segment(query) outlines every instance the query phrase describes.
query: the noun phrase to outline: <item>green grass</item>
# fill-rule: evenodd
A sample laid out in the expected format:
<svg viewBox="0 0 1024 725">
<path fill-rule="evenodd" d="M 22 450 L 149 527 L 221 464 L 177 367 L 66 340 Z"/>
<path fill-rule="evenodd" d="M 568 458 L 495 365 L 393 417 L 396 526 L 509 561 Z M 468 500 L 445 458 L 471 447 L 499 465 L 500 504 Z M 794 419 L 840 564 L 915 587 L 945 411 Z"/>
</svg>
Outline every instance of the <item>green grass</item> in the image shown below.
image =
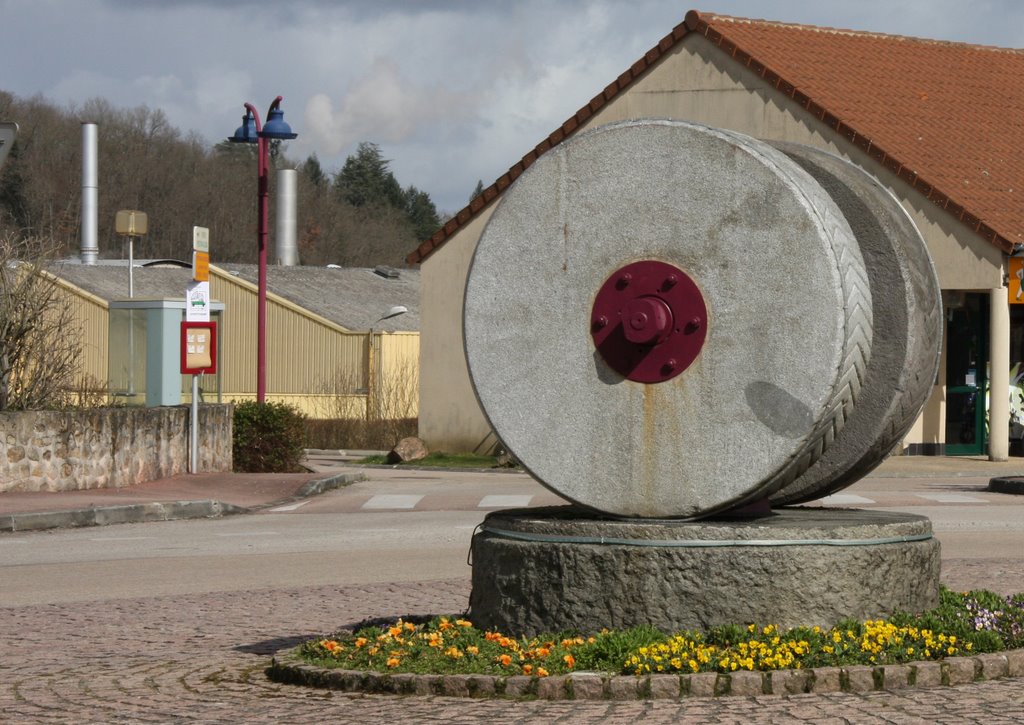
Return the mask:
<svg viewBox="0 0 1024 725">
<path fill-rule="evenodd" d="M 491 456 L 484 456 L 471 453 L 451 454 L 443 452 L 429 453 L 425 458 L 394 465 L 404 465 L 422 467 L 464 468 L 485 469 L 501 467 L 497 457 Z M 358 463 L 374 465 L 389 465 L 386 455 L 376 455 L 360 459 Z"/>
<path fill-rule="evenodd" d="M 830 628 L 804 627 L 782 630 L 772 624 L 725 625 L 704 632 L 686 631 L 669 636 L 649 626 L 586 635 L 570 631 L 529 638 L 516 638 L 477 629 L 471 622 L 453 616 L 436 618 L 422 624 L 401 620 L 381 626 L 369 626 L 308 641 L 299 648 L 299 656 L 317 666 L 366 671 L 456 674 L 525 675 L 539 677 L 582 671 L 633 674 L 756 671 L 854 665 L 884 665 L 961 656 L 1024 647 L 1024 593 L 1006 598 L 984 590 L 960 593 L 942 590 L 938 607 L 919 615 L 896 613 L 888 620 L 845 620 Z"/>
</svg>

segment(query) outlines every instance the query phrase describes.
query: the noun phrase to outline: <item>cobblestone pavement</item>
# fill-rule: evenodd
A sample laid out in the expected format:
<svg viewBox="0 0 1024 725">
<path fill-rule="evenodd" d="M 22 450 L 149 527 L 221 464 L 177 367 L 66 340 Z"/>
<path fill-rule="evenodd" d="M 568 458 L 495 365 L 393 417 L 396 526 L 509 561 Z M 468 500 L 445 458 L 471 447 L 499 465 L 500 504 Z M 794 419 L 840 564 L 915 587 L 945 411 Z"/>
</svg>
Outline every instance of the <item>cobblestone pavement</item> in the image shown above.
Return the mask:
<svg viewBox="0 0 1024 725">
<path fill-rule="evenodd" d="M 272 653 L 310 637 L 374 616 L 459 612 L 468 600 L 469 581 L 457 580 L 347 587 L 325 586 L 0 609 L 0 721 L 15 723 L 272 723 L 352 722 L 473 723 L 499 720 L 503 723 L 666 723 L 670 722 L 755 723 L 1008 723 L 1024 721 L 1024 682 L 1017 678 L 956 687 L 873 693 L 639 702 L 568 702 L 484 700 L 348 695 L 270 683 L 262 673 Z M 1018 559 L 944 561 L 944 579 L 953 588 L 986 587 L 1004 591 L 1023 589 Z"/>
</svg>

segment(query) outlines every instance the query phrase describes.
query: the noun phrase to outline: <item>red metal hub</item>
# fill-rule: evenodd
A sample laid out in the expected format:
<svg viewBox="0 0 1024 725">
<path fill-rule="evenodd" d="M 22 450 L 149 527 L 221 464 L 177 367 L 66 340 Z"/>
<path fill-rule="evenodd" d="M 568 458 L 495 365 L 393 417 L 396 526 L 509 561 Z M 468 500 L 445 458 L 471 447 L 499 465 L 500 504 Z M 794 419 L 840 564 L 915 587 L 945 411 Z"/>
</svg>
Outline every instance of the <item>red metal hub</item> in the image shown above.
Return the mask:
<svg viewBox="0 0 1024 725">
<path fill-rule="evenodd" d="M 636 382 L 655 383 L 671 379 L 689 367 L 697 357 L 706 339 L 708 318 L 706 305 L 698 287 L 689 276 L 675 266 L 659 261 L 645 260 L 626 265 L 612 274 L 597 293 L 591 314 L 591 333 L 596 347 L 607 364 L 621 375 Z"/>
</svg>

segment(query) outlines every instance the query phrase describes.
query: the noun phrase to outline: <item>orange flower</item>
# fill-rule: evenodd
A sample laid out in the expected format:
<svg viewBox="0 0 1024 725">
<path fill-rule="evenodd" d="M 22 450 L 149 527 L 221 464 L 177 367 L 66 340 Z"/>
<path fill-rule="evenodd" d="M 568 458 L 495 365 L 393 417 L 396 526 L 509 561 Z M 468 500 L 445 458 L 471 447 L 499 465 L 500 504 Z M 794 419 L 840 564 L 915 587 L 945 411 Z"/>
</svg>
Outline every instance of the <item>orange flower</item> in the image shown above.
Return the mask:
<svg viewBox="0 0 1024 725">
<path fill-rule="evenodd" d="M 442 617 L 438 626 L 439 630 L 445 630 L 450 629 L 454 627 L 454 625 L 450 623 L 448 619 L 444 617 Z"/>
<path fill-rule="evenodd" d="M 387 660 L 386 664 L 388 668 L 392 668 L 397 667 L 400 663 L 400 659 L 396 657 L 392 657 Z"/>
<path fill-rule="evenodd" d="M 502 654 L 496 659 L 501 665 L 506 667 L 510 665 L 512 661 L 511 657 L 507 654 Z"/>
<path fill-rule="evenodd" d="M 540 677 L 546 677 L 549 675 L 548 671 L 544 668 L 542 667 L 538 667 L 537 672 L 537 676 Z"/>
<path fill-rule="evenodd" d="M 368 640 L 362 637 L 358 637 L 354 643 L 357 648 L 361 648 L 367 644 Z"/>
<path fill-rule="evenodd" d="M 402 633 L 403 629 L 401 625 L 397 625 L 389 628 L 389 633 L 392 637 L 396 637 Z"/>
<path fill-rule="evenodd" d="M 474 655 L 478 655 L 479 653 L 479 649 L 476 645 L 471 645 L 466 647 L 466 651 L 471 654 Z"/>
<path fill-rule="evenodd" d="M 567 654 L 562 658 L 568 668 L 572 669 L 575 665 L 575 660 L 572 654 Z"/>
<path fill-rule="evenodd" d="M 529 664 L 524 664 L 522 667 L 522 671 L 524 675 L 530 675 L 532 672 L 533 667 Z"/>
<path fill-rule="evenodd" d="M 455 623 L 459 626 L 466 628 L 469 628 L 473 626 L 471 622 L 467 620 L 463 619 L 457 619 Z"/>
<path fill-rule="evenodd" d="M 443 636 L 437 633 L 430 633 L 428 639 L 428 645 L 431 647 L 440 647 L 444 642 Z"/>
<path fill-rule="evenodd" d="M 547 647 L 541 647 L 534 652 L 539 657 L 547 657 L 550 653 L 550 649 Z"/>
</svg>

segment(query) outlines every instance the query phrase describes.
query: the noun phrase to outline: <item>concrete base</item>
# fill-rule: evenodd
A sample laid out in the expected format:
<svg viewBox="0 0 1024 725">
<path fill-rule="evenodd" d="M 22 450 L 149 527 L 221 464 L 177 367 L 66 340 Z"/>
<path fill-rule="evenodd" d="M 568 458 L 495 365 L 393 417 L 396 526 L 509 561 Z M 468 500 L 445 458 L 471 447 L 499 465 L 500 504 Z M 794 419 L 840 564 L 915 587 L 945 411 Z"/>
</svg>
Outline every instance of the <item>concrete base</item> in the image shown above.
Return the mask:
<svg viewBox="0 0 1024 725">
<path fill-rule="evenodd" d="M 667 632 L 725 624 L 774 623 L 784 627 L 804 625 L 829 626 L 846 617 L 862 619 L 884 617 L 897 610 L 918 612 L 937 605 L 940 567 L 939 546 L 926 517 L 893 512 L 802 508 L 782 509 L 760 519 L 687 521 L 603 518 L 571 506 L 492 512 L 473 537 L 470 615 L 475 625 L 520 636 L 574 629 L 585 633 L 648 624 Z"/>
</svg>

